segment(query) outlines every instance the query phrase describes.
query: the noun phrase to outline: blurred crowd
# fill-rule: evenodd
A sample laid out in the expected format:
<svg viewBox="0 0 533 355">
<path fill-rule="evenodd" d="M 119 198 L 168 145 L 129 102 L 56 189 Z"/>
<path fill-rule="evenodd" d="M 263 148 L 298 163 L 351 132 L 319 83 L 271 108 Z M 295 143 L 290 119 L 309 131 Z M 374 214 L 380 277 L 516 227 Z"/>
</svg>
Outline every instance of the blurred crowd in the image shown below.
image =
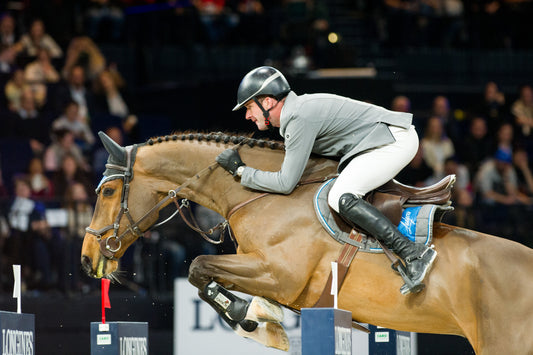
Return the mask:
<svg viewBox="0 0 533 355">
<path fill-rule="evenodd" d="M 428 46 L 439 47 L 500 48 L 533 48 L 533 41 L 527 33 L 528 20 L 533 13 L 533 3 L 528 0 L 385 0 L 375 5 L 374 12 L 378 21 L 381 36 L 389 46 L 396 47 Z"/>
<path fill-rule="evenodd" d="M 95 198 L 94 190 L 104 170 L 107 154 L 94 136 L 101 129 L 122 146 L 142 140 L 135 102 L 129 98 L 125 80 L 116 65 L 108 61 L 99 47 L 101 42 L 140 44 L 172 43 L 178 45 L 246 43 L 271 45 L 278 41 L 290 45 L 303 45 L 305 50 L 321 47 L 330 29 L 330 19 L 323 2 L 294 0 L 267 2 L 255 0 L 228 1 L 220 0 L 169 1 L 103 0 L 6 1 L 0 5 L 0 82 L 0 288 L 8 292 L 12 286 L 11 264 L 22 264 L 24 288 L 31 290 L 58 290 L 66 292 L 92 292 L 97 285 L 81 273 L 79 260 L 84 228 L 90 224 Z M 412 107 L 409 97 L 398 95 L 391 104 L 391 110 L 415 112 L 415 124 L 421 138 L 419 154 L 397 178 L 401 182 L 417 186 L 428 185 L 451 173 L 458 175 L 453 198 L 455 211 L 446 215 L 447 222 L 516 240 L 529 246 L 533 245 L 526 232 L 532 227 L 533 181 L 530 160 L 532 155 L 533 93 L 531 85 L 525 84 L 507 98 L 494 82 L 488 82 L 478 101 L 467 107 L 455 107 L 446 96 L 436 96 L 429 111 Z M 530 38 L 502 18 L 529 8 L 529 1 L 400 1 L 386 0 L 382 2 L 358 1 L 352 8 L 377 17 L 382 40 L 390 45 L 465 45 L 467 39 L 479 46 L 529 46 Z M 121 264 L 124 286 L 141 285 L 148 289 L 171 290 L 173 277 L 186 275 L 188 264 L 196 255 L 235 250 L 231 242 L 216 248 L 203 242 L 178 219 L 174 220 L 150 233 L 127 252 Z M 200 224 L 207 228 L 217 223 L 221 216 L 194 205 Z M 498 24 L 506 29 L 485 39 Z M 428 29 L 438 30 L 439 36 L 428 35 Z"/>
<path fill-rule="evenodd" d="M 501 92 L 495 82 L 488 82 L 478 101 L 470 103 L 469 107 L 454 107 L 446 95 L 439 95 L 434 98 L 429 112 L 411 106 L 410 98 L 400 95 L 394 98 L 391 108 L 398 111 L 415 112 L 414 121 L 420 136 L 420 144 L 418 153 L 412 161 L 397 177 L 399 181 L 416 186 L 426 186 L 435 182 L 449 174 L 455 174 L 457 178 L 452 198 L 455 211 L 446 216 L 446 222 L 514 240 L 529 246 L 533 246 L 533 240 L 528 232 L 533 226 L 530 216 L 533 211 L 533 178 L 531 166 L 531 157 L 533 153 L 533 90 L 531 85 L 525 84 L 519 87 L 516 94 L 509 98 Z"/>
</svg>

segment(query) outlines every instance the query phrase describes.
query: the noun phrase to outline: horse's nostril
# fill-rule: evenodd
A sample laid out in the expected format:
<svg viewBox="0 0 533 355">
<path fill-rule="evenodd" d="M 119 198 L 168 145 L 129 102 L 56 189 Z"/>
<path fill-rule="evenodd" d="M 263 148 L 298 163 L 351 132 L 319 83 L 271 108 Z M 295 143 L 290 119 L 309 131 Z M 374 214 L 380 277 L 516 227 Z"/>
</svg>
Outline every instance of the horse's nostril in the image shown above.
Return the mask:
<svg viewBox="0 0 533 355">
<path fill-rule="evenodd" d="M 86 255 L 82 255 L 81 259 L 81 263 L 84 269 L 86 270 L 90 270 L 92 265 L 92 262 L 90 257 Z"/>
</svg>

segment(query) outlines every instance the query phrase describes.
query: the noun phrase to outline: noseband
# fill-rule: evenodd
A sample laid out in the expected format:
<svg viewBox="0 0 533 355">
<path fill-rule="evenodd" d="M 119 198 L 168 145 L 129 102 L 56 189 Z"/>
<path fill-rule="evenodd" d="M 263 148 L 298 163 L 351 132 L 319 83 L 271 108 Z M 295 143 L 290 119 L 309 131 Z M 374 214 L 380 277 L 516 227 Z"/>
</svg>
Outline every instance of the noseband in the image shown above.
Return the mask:
<svg viewBox="0 0 533 355">
<path fill-rule="evenodd" d="M 188 207 L 187 203 L 178 204 L 176 200 L 178 192 L 191 183 L 194 179 L 198 179 L 206 173 L 213 170 L 218 164 L 216 162 L 210 165 L 187 180 L 175 189 L 168 192 L 167 196 L 160 201 L 143 215 L 136 223 L 129 212 L 128 201 L 130 183 L 133 176 L 133 161 L 132 156 L 136 154 L 137 146 L 129 146 L 124 148 L 126 151 L 126 166 L 107 163 L 106 168 L 123 172 L 104 177 L 97 187 L 96 192 L 98 194 L 103 184 L 108 181 L 119 179 L 123 180 L 120 209 L 113 223 L 97 230 L 87 227 L 86 232 L 95 236 L 100 246 L 100 252 L 106 258 L 112 260 L 119 260 L 115 255 L 121 248 L 123 238 L 130 233 L 137 238 L 142 236 L 144 232 L 140 230 L 139 225 L 147 218 L 162 207 L 166 203 L 171 199 L 175 202 L 177 209 L 171 216 L 164 221 L 154 226 L 159 226 L 167 222 L 179 212 L 181 213 L 181 207 Z M 118 235 L 121 220 L 124 214 L 130 222 L 125 231 Z M 224 229 L 228 226 L 226 221 L 209 230 L 207 233 L 211 234 L 218 229 Z M 110 230 L 114 231 L 110 237 L 103 239 L 103 235 Z M 218 244 L 218 242 L 213 243 Z"/>
</svg>

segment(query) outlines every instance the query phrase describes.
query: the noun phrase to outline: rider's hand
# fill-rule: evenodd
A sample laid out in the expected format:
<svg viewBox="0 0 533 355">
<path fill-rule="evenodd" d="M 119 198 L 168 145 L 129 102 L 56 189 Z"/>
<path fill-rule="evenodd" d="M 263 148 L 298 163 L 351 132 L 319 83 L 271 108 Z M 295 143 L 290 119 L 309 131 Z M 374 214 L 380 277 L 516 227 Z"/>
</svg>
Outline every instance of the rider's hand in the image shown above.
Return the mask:
<svg viewBox="0 0 533 355">
<path fill-rule="evenodd" d="M 232 149 L 227 149 L 216 157 L 216 161 L 225 169 L 234 176 L 237 176 L 237 169 L 241 166 L 245 166 L 241 159 L 239 154 L 236 150 Z"/>
</svg>

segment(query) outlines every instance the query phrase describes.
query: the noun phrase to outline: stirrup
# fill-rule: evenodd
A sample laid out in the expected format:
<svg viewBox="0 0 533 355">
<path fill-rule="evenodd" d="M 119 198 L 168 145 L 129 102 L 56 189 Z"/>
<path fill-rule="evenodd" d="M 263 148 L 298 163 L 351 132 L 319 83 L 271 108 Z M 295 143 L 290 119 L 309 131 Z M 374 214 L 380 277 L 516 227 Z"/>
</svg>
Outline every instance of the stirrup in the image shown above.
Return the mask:
<svg viewBox="0 0 533 355">
<path fill-rule="evenodd" d="M 421 292 L 425 287 L 425 285 L 426 284 L 422 283 L 416 285 L 409 280 L 409 282 L 405 281 L 407 282 L 400 288 L 400 291 L 402 295 L 406 295 L 410 293 L 416 293 Z"/>
<path fill-rule="evenodd" d="M 405 283 L 400 289 L 401 294 L 405 295 L 411 293 L 417 293 L 421 291 L 425 288 L 425 283 L 415 284 L 407 274 L 406 268 L 403 263 L 399 262 L 396 264 L 391 265 L 400 275 L 404 281 Z"/>
</svg>

